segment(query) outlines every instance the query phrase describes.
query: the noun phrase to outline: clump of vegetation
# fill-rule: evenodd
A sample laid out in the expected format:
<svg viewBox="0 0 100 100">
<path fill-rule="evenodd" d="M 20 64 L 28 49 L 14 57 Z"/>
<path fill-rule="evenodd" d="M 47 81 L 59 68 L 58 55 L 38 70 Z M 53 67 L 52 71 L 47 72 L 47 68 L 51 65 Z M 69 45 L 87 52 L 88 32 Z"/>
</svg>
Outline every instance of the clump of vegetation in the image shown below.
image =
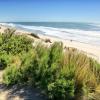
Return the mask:
<svg viewBox="0 0 100 100">
<path fill-rule="evenodd" d="M 4 33 L 0 34 L 0 69 L 2 69 L 6 68 L 9 64 L 11 62 L 9 62 L 12 57 L 12 55 L 19 55 L 21 52 L 21 54 L 25 53 L 29 51 L 33 48 L 32 45 L 32 40 L 23 35 L 24 36 L 20 35 L 15 35 L 15 30 L 11 29 L 9 29 L 9 28 L 5 30 Z"/>
<path fill-rule="evenodd" d="M 38 39 L 40 39 L 40 38 L 37 34 L 33 33 L 30 34 L 30 35 Z"/>
<path fill-rule="evenodd" d="M 45 39 L 44 41 L 47 43 L 52 43 L 50 39 Z"/>
<path fill-rule="evenodd" d="M 23 35 L 24 36 L 20 35 L 15 35 L 15 30 L 7 29 L 6 29 L 3 34 L 0 35 L 0 49 L 1 53 L 4 52 L 8 54 L 14 54 L 12 55 L 18 54 L 22 52 L 28 52 L 32 47 L 32 40 Z"/>
<path fill-rule="evenodd" d="M 100 64 L 87 56 L 81 52 L 73 48 L 66 48 L 66 50 L 63 50 L 63 44 L 61 43 L 56 42 L 52 44 L 52 45 L 48 47 L 40 43 L 36 45 L 35 45 L 34 49 L 32 46 L 32 42 L 28 39 L 25 37 L 18 35 L 13 35 L 8 39 L 8 43 L 5 44 L 2 40 L 3 35 L 0 35 L 0 43 L 1 47 L 0 48 L 4 51 L 0 52 L 0 57 L 5 60 L 4 61 L 4 62 L 1 60 L 6 67 L 3 78 L 6 85 L 23 84 L 23 83 L 40 88 L 44 91 L 44 94 L 48 96 L 48 99 L 55 100 L 69 100 L 73 99 L 78 100 L 99 100 L 100 96 Z M 9 48 L 10 46 L 10 50 L 5 48 Z M 6 57 L 2 58 L 2 55 L 4 56 Z M 8 56 L 9 60 L 6 59 Z M 10 44 L 12 45 L 7 45 Z"/>
</svg>

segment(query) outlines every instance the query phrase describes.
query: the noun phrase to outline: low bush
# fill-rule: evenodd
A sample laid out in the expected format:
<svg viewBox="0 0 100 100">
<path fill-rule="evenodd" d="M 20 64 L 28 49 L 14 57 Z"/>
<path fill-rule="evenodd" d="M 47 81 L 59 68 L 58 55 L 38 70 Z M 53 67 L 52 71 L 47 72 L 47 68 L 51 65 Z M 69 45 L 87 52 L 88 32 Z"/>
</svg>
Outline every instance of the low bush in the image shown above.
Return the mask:
<svg viewBox="0 0 100 100">
<path fill-rule="evenodd" d="M 33 33 L 29 34 L 35 38 L 40 39 L 40 38 L 37 34 Z"/>
<path fill-rule="evenodd" d="M 54 82 L 49 84 L 48 87 L 48 92 L 49 98 L 55 100 L 55 99 L 59 100 L 63 99 L 61 100 L 66 100 L 67 99 L 68 100 L 73 98 L 74 96 L 74 81 L 72 80 L 68 80 L 61 78 L 63 79 L 58 79 Z"/>
<path fill-rule="evenodd" d="M 36 67 L 35 62 L 35 56 L 34 52 L 29 51 L 29 52 L 22 55 L 23 54 L 21 54 L 17 56 L 12 56 L 11 60 L 10 58 L 10 63 L 5 70 L 4 77 L 3 76 L 4 80 L 4 83 L 8 85 L 21 84 L 22 84 L 29 81 L 28 79 L 36 77 L 35 76 L 34 70 L 36 70 L 34 68 Z"/>
<path fill-rule="evenodd" d="M 18 54 L 22 52 L 28 52 L 32 47 L 32 40 L 27 37 L 23 35 L 15 35 L 14 31 L 15 33 L 15 31 L 10 30 L 12 29 L 8 29 L 4 31 L 7 33 L 2 33 L 4 34 L 0 35 L 0 52 L 6 52 L 7 54 L 11 54 L 10 53 L 14 55 Z"/>
<path fill-rule="evenodd" d="M 10 60 L 12 56 L 11 55 L 7 55 L 7 54 L 2 52 L 1 54 L 0 52 L 0 68 L 1 70 L 5 69 L 10 62 Z"/>
<path fill-rule="evenodd" d="M 4 78 L 4 83 L 7 85 L 13 85 L 18 83 L 20 79 L 20 74 L 19 69 L 15 66 L 11 66 L 7 67 L 5 72 L 4 75 L 3 80 Z"/>
</svg>

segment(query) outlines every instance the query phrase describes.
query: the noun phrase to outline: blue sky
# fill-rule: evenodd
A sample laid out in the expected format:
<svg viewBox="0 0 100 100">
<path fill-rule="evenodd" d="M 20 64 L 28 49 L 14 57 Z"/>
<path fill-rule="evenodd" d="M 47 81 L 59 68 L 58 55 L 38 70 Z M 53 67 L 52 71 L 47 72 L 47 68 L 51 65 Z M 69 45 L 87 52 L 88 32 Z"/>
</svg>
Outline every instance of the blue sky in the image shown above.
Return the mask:
<svg viewBox="0 0 100 100">
<path fill-rule="evenodd" d="M 37 22 L 42 21 L 51 21 L 71 22 L 100 22 L 100 0 L 0 0 L 0 22 L 15 21 L 33 21 Z"/>
</svg>

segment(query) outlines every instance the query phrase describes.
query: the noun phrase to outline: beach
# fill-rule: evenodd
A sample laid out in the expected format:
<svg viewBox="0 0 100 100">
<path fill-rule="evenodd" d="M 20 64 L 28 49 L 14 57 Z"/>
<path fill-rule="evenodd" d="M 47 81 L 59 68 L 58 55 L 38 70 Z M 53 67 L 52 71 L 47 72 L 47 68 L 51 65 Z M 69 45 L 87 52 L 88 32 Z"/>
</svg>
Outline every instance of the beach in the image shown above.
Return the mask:
<svg viewBox="0 0 100 100">
<path fill-rule="evenodd" d="M 100 100 L 100 0 L 0 0 L 0 100 Z"/>
<path fill-rule="evenodd" d="M 78 50 L 83 52 L 88 56 L 93 58 L 99 62 L 100 62 L 100 46 L 90 44 L 86 43 L 82 43 L 77 41 L 71 40 L 66 40 L 55 37 L 42 34 L 38 34 L 38 35 L 40 38 L 39 39 L 34 37 L 30 35 L 31 33 L 31 32 L 21 29 L 14 28 L 16 29 L 16 34 L 22 34 L 26 35 L 31 38 L 35 40 L 33 41 L 42 42 L 43 42 L 43 44 L 46 39 L 50 40 L 50 41 L 45 43 L 46 45 L 50 45 L 51 44 L 55 42 L 62 42 L 64 46 L 64 48 L 67 47 L 72 47 L 78 49 Z M 9 28 L 8 27 L 3 25 L 0 25 L 0 32 L 3 33 L 5 29 Z M 51 41 L 51 43 L 49 42 Z"/>
</svg>

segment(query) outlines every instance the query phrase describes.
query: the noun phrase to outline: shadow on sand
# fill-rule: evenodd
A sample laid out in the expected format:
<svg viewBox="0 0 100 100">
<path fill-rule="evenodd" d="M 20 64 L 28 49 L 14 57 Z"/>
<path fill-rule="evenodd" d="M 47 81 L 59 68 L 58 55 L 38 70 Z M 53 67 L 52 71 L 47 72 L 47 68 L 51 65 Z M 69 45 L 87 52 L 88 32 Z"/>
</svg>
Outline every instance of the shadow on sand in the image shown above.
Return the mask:
<svg viewBox="0 0 100 100">
<path fill-rule="evenodd" d="M 6 100 L 16 100 L 16 99 L 13 99 L 17 97 L 21 99 L 17 99 L 18 100 L 46 100 L 46 98 L 42 95 L 41 95 L 39 90 L 33 88 L 28 86 L 19 86 L 15 85 L 12 87 L 6 87 L 5 85 L 1 84 L 0 85 L 0 93 L 4 93 L 3 92 L 5 93 L 6 90 L 8 92 L 6 96 Z"/>
</svg>

